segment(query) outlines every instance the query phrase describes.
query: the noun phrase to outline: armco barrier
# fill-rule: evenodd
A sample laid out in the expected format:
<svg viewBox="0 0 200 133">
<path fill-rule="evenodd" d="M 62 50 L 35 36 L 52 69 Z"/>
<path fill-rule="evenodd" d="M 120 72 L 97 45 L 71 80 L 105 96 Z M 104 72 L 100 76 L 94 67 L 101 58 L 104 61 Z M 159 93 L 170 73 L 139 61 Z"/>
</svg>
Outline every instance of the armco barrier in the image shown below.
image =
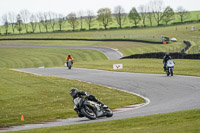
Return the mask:
<svg viewBox="0 0 200 133">
<path fill-rule="evenodd" d="M 152 58 L 163 59 L 163 58 L 165 54 L 164 52 L 159 52 L 161 53 L 152 53 L 138 54 L 133 55 L 129 56 L 123 57 L 120 59 L 124 59 L 139 58 Z M 170 56 L 174 59 L 200 59 L 200 54 L 192 54 L 178 53 L 170 53 Z"/>
</svg>

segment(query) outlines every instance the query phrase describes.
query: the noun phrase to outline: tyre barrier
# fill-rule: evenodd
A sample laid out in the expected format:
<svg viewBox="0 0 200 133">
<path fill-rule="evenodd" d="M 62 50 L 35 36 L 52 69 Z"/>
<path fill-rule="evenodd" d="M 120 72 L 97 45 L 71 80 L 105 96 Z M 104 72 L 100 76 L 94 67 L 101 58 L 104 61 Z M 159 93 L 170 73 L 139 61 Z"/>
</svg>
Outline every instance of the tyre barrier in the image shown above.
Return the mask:
<svg viewBox="0 0 200 133">
<path fill-rule="evenodd" d="M 128 56 L 120 58 L 123 59 L 139 58 L 151 58 L 164 59 L 162 58 L 166 55 L 165 54 L 164 52 L 160 52 L 158 53 L 152 53 L 138 54 Z M 192 54 L 178 53 L 170 53 L 170 55 L 172 58 L 173 59 L 200 59 L 200 54 Z"/>
</svg>

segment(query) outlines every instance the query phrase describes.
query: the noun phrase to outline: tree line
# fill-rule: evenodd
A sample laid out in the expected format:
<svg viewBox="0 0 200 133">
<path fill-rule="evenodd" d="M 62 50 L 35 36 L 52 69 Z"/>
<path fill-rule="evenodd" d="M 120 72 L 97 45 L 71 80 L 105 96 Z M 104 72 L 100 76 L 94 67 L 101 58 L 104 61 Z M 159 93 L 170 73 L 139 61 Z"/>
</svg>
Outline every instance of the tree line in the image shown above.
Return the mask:
<svg viewBox="0 0 200 133">
<path fill-rule="evenodd" d="M 178 7 L 175 12 L 170 6 L 165 6 L 161 0 L 152 1 L 145 5 L 140 5 L 138 8 L 134 7 L 127 14 L 122 6 L 115 6 L 113 13 L 110 8 L 102 8 L 97 11 L 97 17 L 93 11 L 89 10 L 85 12 L 81 11 L 77 13 L 69 13 L 67 16 L 53 12 L 41 12 L 34 14 L 27 10 L 22 10 L 17 14 L 13 12 L 9 12 L 3 15 L 1 19 L 6 35 L 8 34 L 9 26 L 13 33 L 17 30 L 20 34 L 23 29 L 28 33 L 30 32 L 35 33 L 37 27 L 41 33 L 43 27 L 47 33 L 50 27 L 54 33 L 55 29 L 55 26 L 59 27 L 59 31 L 62 31 L 65 23 L 69 23 L 74 32 L 79 26 L 82 31 L 83 27 L 83 23 L 85 23 L 90 31 L 91 27 L 92 28 L 96 21 L 97 20 L 106 30 L 110 24 L 114 21 L 118 24 L 119 28 L 122 28 L 126 21 L 130 21 L 135 28 L 141 22 L 144 27 L 146 27 L 147 23 L 152 26 L 154 20 L 159 27 L 161 22 L 164 22 L 166 25 L 175 19 L 175 14 L 179 16 L 181 24 L 191 15 L 188 11 L 182 7 Z"/>
</svg>

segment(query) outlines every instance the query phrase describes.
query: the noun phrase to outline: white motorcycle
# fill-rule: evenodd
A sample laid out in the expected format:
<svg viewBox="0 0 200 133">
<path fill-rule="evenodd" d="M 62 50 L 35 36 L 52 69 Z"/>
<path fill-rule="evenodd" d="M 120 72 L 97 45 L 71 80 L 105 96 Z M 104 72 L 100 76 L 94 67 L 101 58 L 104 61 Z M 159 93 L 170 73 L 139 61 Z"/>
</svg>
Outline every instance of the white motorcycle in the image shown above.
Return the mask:
<svg viewBox="0 0 200 133">
<path fill-rule="evenodd" d="M 73 60 L 69 59 L 66 64 L 66 66 L 69 68 L 67 69 L 71 69 L 72 65 L 72 61 Z"/>
<path fill-rule="evenodd" d="M 171 73 L 171 76 L 173 76 L 173 71 L 175 63 L 174 64 L 173 60 L 168 60 L 166 66 L 166 73 L 168 77 Z"/>
</svg>

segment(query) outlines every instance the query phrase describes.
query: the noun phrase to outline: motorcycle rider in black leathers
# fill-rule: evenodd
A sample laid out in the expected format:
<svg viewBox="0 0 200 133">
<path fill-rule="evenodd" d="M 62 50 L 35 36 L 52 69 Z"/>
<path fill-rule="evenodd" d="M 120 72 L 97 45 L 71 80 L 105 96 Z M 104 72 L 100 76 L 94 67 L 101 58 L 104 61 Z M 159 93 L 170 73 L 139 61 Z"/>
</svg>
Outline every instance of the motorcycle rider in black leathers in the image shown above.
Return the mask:
<svg viewBox="0 0 200 133">
<path fill-rule="evenodd" d="M 167 61 L 172 59 L 170 55 L 168 54 L 170 53 L 166 53 L 163 59 L 163 63 L 164 67 L 163 66 L 164 70 L 165 72 L 166 70 Z"/>
<path fill-rule="evenodd" d="M 71 88 L 70 94 L 73 98 L 73 100 L 78 97 L 85 97 L 83 96 L 87 97 L 88 100 L 93 101 L 99 104 L 103 107 L 105 108 L 108 106 L 105 105 L 94 96 L 92 95 L 90 95 L 86 92 L 82 91 L 78 91 L 78 89 L 77 88 L 73 88 L 72 90 Z M 76 106 L 75 104 L 74 109 L 77 113 L 79 117 L 84 117 L 81 113 L 80 111 Z"/>
</svg>

